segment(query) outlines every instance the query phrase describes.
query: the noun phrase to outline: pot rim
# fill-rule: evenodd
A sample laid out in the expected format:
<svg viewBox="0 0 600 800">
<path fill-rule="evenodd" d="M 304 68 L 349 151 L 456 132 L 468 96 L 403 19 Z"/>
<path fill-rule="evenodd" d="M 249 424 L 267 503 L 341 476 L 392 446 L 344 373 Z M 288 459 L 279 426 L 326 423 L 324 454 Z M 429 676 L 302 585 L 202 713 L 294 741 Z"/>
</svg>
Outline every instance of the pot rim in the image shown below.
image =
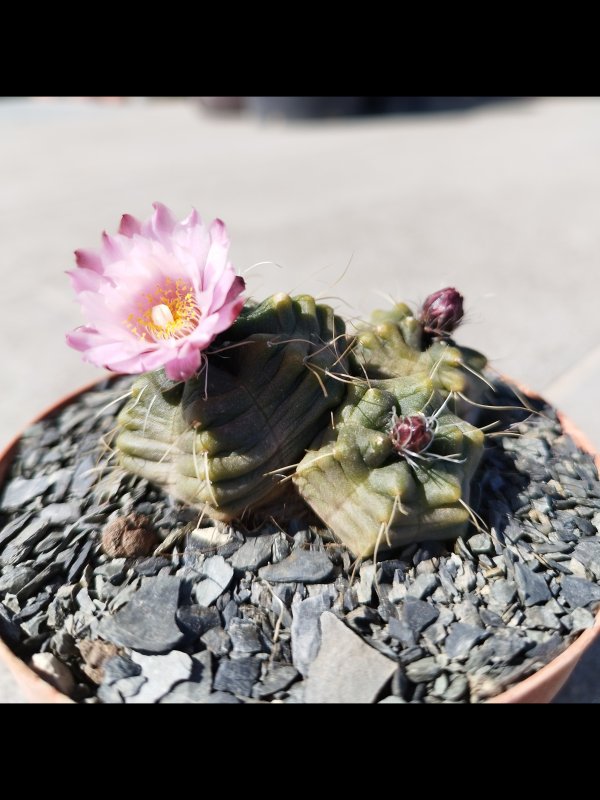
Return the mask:
<svg viewBox="0 0 600 800">
<path fill-rule="evenodd" d="M 568 679 L 582 655 L 595 640 L 600 638 L 600 610 L 598 610 L 593 627 L 584 631 L 555 658 L 528 677 L 501 693 L 487 700 L 487 704 L 546 702 L 557 694 Z M 73 701 L 44 680 L 22 660 L 16 656 L 0 638 L 0 660 L 4 662 L 29 701 L 45 703 L 73 703 Z M 121 377 L 121 373 L 109 373 L 69 393 L 39 414 L 20 431 L 0 452 L 0 487 L 3 482 L 19 442 L 28 428 L 57 412 L 81 395 L 105 381 Z M 572 437 L 578 447 L 593 455 L 597 467 L 600 472 L 600 455 L 586 437 L 564 412 L 557 410 L 557 415 L 565 432 Z M 501 379 L 515 386 L 529 398 L 546 402 L 542 396 L 512 378 L 499 373 Z"/>
</svg>

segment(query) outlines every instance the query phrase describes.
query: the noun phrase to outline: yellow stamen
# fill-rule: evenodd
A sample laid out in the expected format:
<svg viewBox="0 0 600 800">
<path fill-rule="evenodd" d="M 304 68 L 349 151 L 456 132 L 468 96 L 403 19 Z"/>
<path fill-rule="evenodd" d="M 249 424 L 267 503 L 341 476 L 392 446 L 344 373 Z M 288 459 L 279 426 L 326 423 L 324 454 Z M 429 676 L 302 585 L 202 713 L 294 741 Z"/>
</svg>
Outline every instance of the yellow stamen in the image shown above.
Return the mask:
<svg viewBox="0 0 600 800">
<path fill-rule="evenodd" d="M 129 315 L 128 319 L 124 321 L 125 326 L 139 337 L 146 340 L 163 340 L 182 337 L 188 335 L 197 325 L 201 313 L 197 306 L 193 287 L 181 279 L 165 279 L 164 283 L 156 286 L 153 292 L 147 292 L 139 298 L 137 311 Z"/>
</svg>

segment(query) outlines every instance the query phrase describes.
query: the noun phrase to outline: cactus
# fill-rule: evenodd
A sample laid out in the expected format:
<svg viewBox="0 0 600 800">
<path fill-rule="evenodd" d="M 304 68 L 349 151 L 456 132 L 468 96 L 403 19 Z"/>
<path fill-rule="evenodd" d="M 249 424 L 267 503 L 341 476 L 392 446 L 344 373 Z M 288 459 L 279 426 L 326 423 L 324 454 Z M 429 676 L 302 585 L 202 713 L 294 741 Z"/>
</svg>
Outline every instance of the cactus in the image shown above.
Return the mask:
<svg viewBox="0 0 600 800">
<path fill-rule="evenodd" d="M 370 377 L 379 379 L 401 377 L 408 375 L 426 375 L 432 380 L 435 388 L 447 392 L 460 392 L 479 396 L 485 383 L 472 373 L 480 373 L 487 363 L 485 357 L 476 351 L 448 343 L 444 338 L 431 342 L 422 324 L 412 313 L 407 305 L 399 303 L 390 311 L 376 311 L 372 314 L 371 324 L 358 327 L 356 344 L 352 354 Z"/>
<path fill-rule="evenodd" d="M 131 399 L 119 416 L 121 431 L 116 442 L 122 466 L 161 485 L 174 496 L 200 508 L 214 518 L 228 520 L 280 498 L 287 487 L 275 473 L 300 461 L 292 478 L 300 495 L 355 555 L 367 556 L 380 547 L 389 547 L 420 539 L 449 538 L 463 533 L 469 519 L 469 485 L 482 451 L 483 434 L 464 419 L 466 413 L 449 394 L 456 392 L 477 395 L 480 381 L 472 376 L 485 366 L 485 359 L 475 351 L 455 346 L 447 335 L 457 319 L 444 305 L 439 337 L 432 334 L 437 320 L 414 317 L 407 305 L 397 304 L 390 312 L 374 311 L 371 325 L 360 326 L 353 340 L 345 335 L 344 323 L 326 305 L 317 305 L 312 297 L 276 295 L 259 304 L 249 304 L 229 330 L 219 336 L 206 354 L 205 369 L 190 381 L 174 383 L 161 371 L 145 375 L 134 385 Z"/>
<path fill-rule="evenodd" d="M 447 410 L 441 396 L 428 377 L 414 376 L 370 382 L 372 387 L 356 385 L 350 387 L 345 401 L 336 414 L 333 429 L 328 429 L 307 453 L 296 469 L 294 481 L 302 496 L 339 538 L 356 556 L 365 557 L 382 547 L 392 547 L 424 539 L 455 537 L 463 533 L 469 520 L 469 486 L 483 450 L 483 433 Z M 413 429 L 412 443 L 417 442 L 416 452 L 408 449 L 410 438 L 397 424 L 398 413 L 406 416 Z M 414 418 L 426 420 L 430 433 L 425 437 L 421 424 L 414 425 Z"/>
<path fill-rule="evenodd" d="M 227 520 L 241 515 L 249 507 L 263 506 L 279 495 L 285 487 L 273 472 L 301 459 L 308 445 L 330 420 L 330 410 L 339 406 L 347 386 L 338 377 L 347 371 L 343 323 L 327 305 L 317 305 L 311 296 L 291 297 L 280 293 L 257 305 L 248 305 L 228 331 L 217 338 L 206 356 L 205 372 L 184 383 L 173 383 L 160 371 L 144 375 L 134 384 L 132 397 L 119 416 L 121 430 L 116 443 L 122 467 L 158 483 L 176 497 L 202 509 L 214 518 Z"/>
<path fill-rule="evenodd" d="M 444 306 L 445 315 L 440 321 L 428 308 L 427 301 L 437 296 L 432 294 L 426 301 L 418 320 L 407 305 L 398 302 L 391 310 L 373 312 L 370 325 L 359 325 L 352 355 L 355 371 L 376 379 L 387 379 L 412 375 L 431 378 L 435 389 L 444 394 L 454 393 L 454 413 L 475 425 L 479 416 L 477 405 L 484 396 L 487 385 L 481 374 L 487 363 L 486 357 L 472 349 L 458 345 L 450 340 L 446 331 L 442 331 L 443 335 L 433 337 L 431 325 L 437 324 L 450 330 L 457 321 L 457 313 L 449 322 L 450 312 Z M 462 319 L 462 300 L 459 312 Z"/>
</svg>

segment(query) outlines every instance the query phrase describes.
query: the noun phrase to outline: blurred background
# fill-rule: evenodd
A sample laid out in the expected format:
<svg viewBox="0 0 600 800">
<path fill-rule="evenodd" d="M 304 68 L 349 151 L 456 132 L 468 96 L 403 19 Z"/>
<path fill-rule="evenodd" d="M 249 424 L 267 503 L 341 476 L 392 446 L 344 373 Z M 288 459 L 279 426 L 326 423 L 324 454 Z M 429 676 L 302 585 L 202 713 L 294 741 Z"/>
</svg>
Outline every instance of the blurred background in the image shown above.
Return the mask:
<svg viewBox="0 0 600 800">
<path fill-rule="evenodd" d="M 260 298 L 273 291 L 308 292 L 327 299 L 348 319 L 362 318 L 391 298 L 417 304 L 429 293 L 450 284 L 465 294 L 467 319 L 456 338 L 487 353 L 495 367 L 532 387 L 565 410 L 600 448 L 600 422 L 595 412 L 600 384 L 600 100 L 596 98 L 352 97 L 130 98 L 4 98 L 0 100 L 0 290 L 1 356 L 5 389 L 0 396 L 0 441 L 3 445 L 43 407 L 100 374 L 64 343 L 64 332 L 83 322 L 64 271 L 73 266 L 73 249 L 98 246 L 101 230 L 115 231 L 123 211 L 147 218 L 154 200 L 165 202 L 181 218 L 194 206 L 207 221 L 218 215 L 227 223 L 232 240 L 232 262 L 241 271 L 266 260 L 246 274 L 250 294 Z"/>
<path fill-rule="evenodd" d="M 240 272 L 246 272 L 249 293 L 259 298 L 276 291 L 312 293 L 330 302 L 345 318 L 360 319 L 392 300 L 418 304 L 431 292 L 451 284 L 465 294 L 467 318 L 456 339 L 483 351 L 496 369 L 519 380 L 565 410 L 600 450 L 600 263 L 600 98 L 415 97 L 81 98 L 0 98 L 0 354 L 4 390 L 0 394 L 0 448 L 44 408 L 100 374 L 65 344 L 64 333 L 83 322 L 66 276 L 76 248 L 98 246 L 102 230 L 114 232 L 124 211 L 145 219 L 155 199 L 164 202 L 181 218 L 195 206 L 206 221 L 218 216 L 226 221 L 232 240 L 231 260 Z M 600 701 L 598 677 L 599 647 L 586 657 L 558 701 Z M 0 668 L 0 701 L 18 697 L 13 686 Z"/>
</svg>

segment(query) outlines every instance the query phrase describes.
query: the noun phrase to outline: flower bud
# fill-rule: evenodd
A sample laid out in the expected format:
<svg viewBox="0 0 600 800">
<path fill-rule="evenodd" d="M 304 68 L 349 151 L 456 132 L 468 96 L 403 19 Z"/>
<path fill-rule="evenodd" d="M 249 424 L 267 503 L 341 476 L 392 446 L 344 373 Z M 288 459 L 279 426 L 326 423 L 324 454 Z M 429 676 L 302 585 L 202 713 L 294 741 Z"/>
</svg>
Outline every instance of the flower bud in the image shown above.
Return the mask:
<svg viewBox="0 0 600 800">
<path fill-rule="evenodd" d="M 416 414 L 399 417 L 394 424 L 390 434 L 393 445 L 397 452 L 409 451 L 415 453 L 419 453 L 425 450 L 431 442 L 433 438 L 433 432 L 428 425 L 426 417 L 422 414 Z"/>
<path fill-rule="evenodd" d="M 448 287 L 428 296 L 423 304 L 420 320 L 423 325 L 425 332 L 438 336 L 448 336 L 460 323 L 463 317 L 463 297 L 454 287 Z"/>
</svg>

